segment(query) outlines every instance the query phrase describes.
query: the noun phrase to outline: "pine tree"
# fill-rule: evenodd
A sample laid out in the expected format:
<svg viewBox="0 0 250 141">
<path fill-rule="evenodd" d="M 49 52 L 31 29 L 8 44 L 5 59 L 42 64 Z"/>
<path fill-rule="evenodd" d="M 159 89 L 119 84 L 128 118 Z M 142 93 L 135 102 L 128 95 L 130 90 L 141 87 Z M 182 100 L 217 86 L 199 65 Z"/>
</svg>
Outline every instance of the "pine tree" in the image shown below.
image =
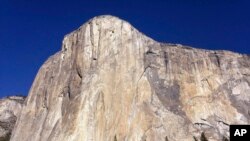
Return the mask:
<svg viewBox="0 0 250 141">
<path fill-rule="evenodd" d="M 198 141 L 198 139 L 194 136 L 193 135 L 194 141 Z"/>
<path fill-rule="evenodd" d="M 222 141 L 229 141 L 224 135 Z"/>
<path fill-rule="evenodd" d="M 166 135 L 165 140 L 166 141 L 168 141 L 168 137 Z"/>
<path fill-rule="evenodd" d="M 201 141 L 208 141 L 208 140 L 205 135 L 203 131 L 200 138 Z"/>
</svg>

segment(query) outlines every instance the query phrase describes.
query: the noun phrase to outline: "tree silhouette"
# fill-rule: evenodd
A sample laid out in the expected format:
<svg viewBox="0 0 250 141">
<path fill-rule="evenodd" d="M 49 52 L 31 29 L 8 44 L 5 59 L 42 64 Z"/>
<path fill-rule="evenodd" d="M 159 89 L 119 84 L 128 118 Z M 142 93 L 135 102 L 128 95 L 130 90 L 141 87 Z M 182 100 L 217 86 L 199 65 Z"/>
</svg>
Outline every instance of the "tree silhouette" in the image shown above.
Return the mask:
<svg viewBox="0 0 250 141">
<path fill-rule="evenodd" d="M 198 140 L 194 135 L 193 137 L 194 141 L 198 141 Z"/>
<path fill-rule="evenodd" d="M 205 135 L 203 131 L 200 138 L 201 141 L 208 141 L 208 140 Z"/>
<path fill-rule="evenodd" d="M 229 141 L 224 135 L 222 141 Z"/>
</svg>

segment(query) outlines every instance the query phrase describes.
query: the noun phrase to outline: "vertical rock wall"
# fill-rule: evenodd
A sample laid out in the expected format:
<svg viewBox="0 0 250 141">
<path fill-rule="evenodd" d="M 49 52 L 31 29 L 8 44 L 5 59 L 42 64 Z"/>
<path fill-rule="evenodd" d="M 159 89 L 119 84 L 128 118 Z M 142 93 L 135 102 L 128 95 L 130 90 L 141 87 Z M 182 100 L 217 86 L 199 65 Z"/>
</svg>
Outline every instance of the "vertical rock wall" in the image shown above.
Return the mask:
<svg viewBox="0 0 250 141">
<path fill-rule="evenodd" d="M 250 76 L 250 56 L 224 51 L 208 51 L 179 45 L 158 43 L 138 31 L 128 23 L 113 16 L 100 16 L 92 19 L 75 31 L 65 36 L 61 51 L 49 58 L 39 70 L 31 89 L 24 108 L 14 130 L 11 140 L 36 141 L 112 141 L 116 138 L 119 141 L 158 141 L 162 140 L 177 141 L 191 141 L 195 137 L 199 138 L 202 132 L 211 140 L 221 140 L 223 136 L 228 137 L 228 124 L 249 124 Z"/>
</svg>

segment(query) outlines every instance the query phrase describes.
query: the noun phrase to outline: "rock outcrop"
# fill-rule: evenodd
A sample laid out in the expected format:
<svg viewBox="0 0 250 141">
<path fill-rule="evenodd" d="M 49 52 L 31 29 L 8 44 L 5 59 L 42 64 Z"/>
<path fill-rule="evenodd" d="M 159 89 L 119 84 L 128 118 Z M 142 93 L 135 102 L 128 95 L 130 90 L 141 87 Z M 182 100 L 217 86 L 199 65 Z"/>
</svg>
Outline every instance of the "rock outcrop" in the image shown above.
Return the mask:
<svg viewBox="0 0 250 141">
<path fill-rule="evenodd" d="M 11 141 L 112 141 L 193 141 L 194 138 L 199 139 L 202 134 L 210 141 L 219 141 L 229 136 L 229 124 L 250 124 L 250 56 L 226 51 L 211 51 L 173 44 L 159 43 L 139 32 L 127 22 L 112 16 L 100 16 L 92 19 L 75 31 L 65 36 L 61 51 L 49 58 L 40 69 L 36 77 L 26 101 L 25 105 L 15 127 L 14 132 L 11 137 Z"/>
<path fill-rule="evenodd" d="M 20 115 L 25 98 L 21 96 L 11 96 L 9 97 L 5 97 L 7 98 L 0 99 L 0 141 L 7 141 L 10 137 L 12 131 L 16 122 L 17 117 Z"/>
</svg>

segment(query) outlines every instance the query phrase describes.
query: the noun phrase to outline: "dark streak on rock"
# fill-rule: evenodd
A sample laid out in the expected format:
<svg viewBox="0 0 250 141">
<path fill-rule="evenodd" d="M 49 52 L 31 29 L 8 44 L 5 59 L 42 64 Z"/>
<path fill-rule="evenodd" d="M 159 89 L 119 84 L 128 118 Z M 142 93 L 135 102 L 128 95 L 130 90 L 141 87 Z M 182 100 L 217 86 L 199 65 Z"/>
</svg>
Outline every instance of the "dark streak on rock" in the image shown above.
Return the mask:
<svg viewBox="0 0 250 141">
<path fill-rule="evenodd" d="M 147 77 L 152 88 L 155 92 L 159 99 L 166 109 L 167 109 L 174 113 L 185 117 L 186 116 L 184 112 L 182 111 L 181 107 L 181 103 L 179 99 L 180 95 L 180 87 L 177 81 L 175 81 L 171 84 L 173 85 L 168 85 L 164 84 L 165 79 L 159 78 L 157 69 L 153 67 L 152 66 L 149 70 L 150 73 L 146 73 L 147 75 Z M 157 66 L 157 62 L 156 61 L 159 56 L 153 53 L 150 53 L 146 52 L 144 56 L 144 66 L 148 66 L 153 64 L 153 66 Z M 165 58 L 163 58 L 166 63 L 168 62 L 168 57 L 166 52 L 164 52 L 163 57 Z M 151 48 L 150 47 L 151 52 L 153 52 Z"/>
<path fill-rule="evenodd" d="M 167 69 L 169 60 L 167 53 L 168 52 L 164 52 L 164 61 L 166 69 Z"/>
</svg>

